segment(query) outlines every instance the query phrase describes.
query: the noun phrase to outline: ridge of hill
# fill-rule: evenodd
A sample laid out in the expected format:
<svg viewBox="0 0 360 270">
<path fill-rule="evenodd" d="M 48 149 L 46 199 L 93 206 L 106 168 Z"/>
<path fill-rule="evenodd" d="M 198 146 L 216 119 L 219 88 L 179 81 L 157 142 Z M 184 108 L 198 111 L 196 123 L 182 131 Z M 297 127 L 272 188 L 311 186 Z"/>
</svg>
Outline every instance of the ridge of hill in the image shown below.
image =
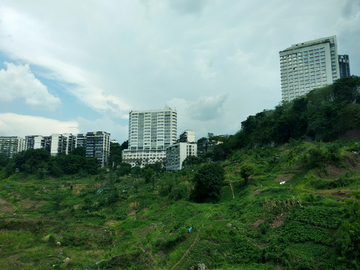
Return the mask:
<svg viewBox="0 0 360 270">
<path fill-rule="evenodd" d="M 221 200 L 217 202 L 196 203 L 189 200 L 194 186 L 193 179 L 204 164 L 189 166 L 180 171 L 171 173 L 163 172 L 156 174 L 154 182 L 146 183 L 144 178 L 129 174 L 120 177 L 113 171 L 92 175 L 79 174 L 55 178 L 46 174 L 41 180 L 37 175 L 16 173 L 0 181 L 0 269 L 197 269 L 199 264 L 205 264 L 208 269 L 359 269 L 360 203 L 360 140 L 325 143 L 309 143 L 293 140 L 288 144 L 278 147 L 267 147 L 236 151 L 228 160 L 218 163 L 225 171 L 225 179 L 221 188 Z M 254 165 L 255 171 L 246 185 L 240 173 L 243 163 Z"/>
</svg>

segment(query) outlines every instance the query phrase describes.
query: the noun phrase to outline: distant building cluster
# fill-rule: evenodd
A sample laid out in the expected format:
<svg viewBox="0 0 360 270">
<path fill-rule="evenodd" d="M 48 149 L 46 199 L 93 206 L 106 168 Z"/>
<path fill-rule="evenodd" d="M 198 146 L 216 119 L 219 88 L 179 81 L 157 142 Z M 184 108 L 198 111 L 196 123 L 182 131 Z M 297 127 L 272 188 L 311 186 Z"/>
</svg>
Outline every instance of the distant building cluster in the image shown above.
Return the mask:
<svg viewBox="0 0 360 270">
<path fill-rule="evenodd" d="M 183 166 L 183 161 L 189 156 L 198 156 L 198 145 L 195 139 L 195 131 L 191 130 L 186 130 L 177 138 L 177 112 L 166 105 L 163 110 L 130 111 L 129 116 L 129 148 L 122 151 L 122 161 L 128 163 L 133 167 L 138 166 L 142 168 L 149 164 L 153 164 L 157 162 L 161 162 L 167 171 L 181 170 Z M 212 150 L 212 147 L 218 143 L 213 140 L 206 149 L 202 150 L 201 154 Z"/>
<path fill-rule="evenodd" d="M 85 147 L 86 157 L 97 159 L 100 165 L 103 166 L 107 164 L 110 154 L 110 133 L 102 131 L 97 131 L 95 132 L 88 132 L 85 134 L 72 135 L 71 133 L 57 134 L 55 133 L 49 136 L 33 135 L 25 136 L 25 139 L 14 136 L 0 136 L 0 152 L 11 158 L 17 153 L 30 149 L 48 149 L 51 155 L 55 156 L 59 153 L 69 154 L 75 147 Z"/>
<path fill-rule="evenodd" d="M 336 36 L 332 36 L 323 38 L 296 44 L 280 52 L 280 71 L 281 79 L 282 101 L 290 101 L 298 97 L 309 93 L 312 89 L 322 87 L 331 84 L 336 80 L 340 78 L 350 76 L 349 55 L 338 55 L 338 52 Z"/>
<path fill-rule="evenodd" d="M 144 167 L 148 164 L 159 162 L 169 171 L 181 170 L 185 159 L 190 156 L 200 156 L 213 150 L 215 146 L 223 142 L 205 138 L 195 141 L 195 130 L 185 130 L 177 139 L 177 112 L 166 105 L 164 109 L 156 110 L 130 111 L 129 118 L 128 149 L 122 150 L 122 161 L 134 166 Z M 339 78 L 350 76 L 349 55 L 338 55 L 336 36 L 332 36 L 296 44 L 280 52 L 280 68 L 282 97 L 283 101 L 290 101 L 298 97 L 309 93 L 312 89 L 322 87 L 331 84 Z M 48 149 L 51 155 L 55 156 L 60 153 L 68 154 L 77 147 L 85 147 L 86 158 L 96 158 L 101 166 L 105 166 L 109 161 L 110 153 L 110 134 L 103 131 L 97 131 L 84 134 L 72 135 L 71 133 L 53 134 L 49 136 L 33 135 L 22 138 L 15 136 L 0 136 L 0 152 L 11 158 L 17 153 L 30 149 Z M 117 143 L 119 141 L 111 141 Z"/>
</svg>

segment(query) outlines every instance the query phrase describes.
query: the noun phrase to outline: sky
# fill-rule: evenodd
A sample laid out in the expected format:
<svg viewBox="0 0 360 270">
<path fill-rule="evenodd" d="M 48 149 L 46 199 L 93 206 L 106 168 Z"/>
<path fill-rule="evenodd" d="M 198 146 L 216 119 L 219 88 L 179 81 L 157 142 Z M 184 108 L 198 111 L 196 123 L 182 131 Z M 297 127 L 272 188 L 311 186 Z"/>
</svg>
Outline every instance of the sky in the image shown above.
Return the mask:
<svg viewBox="0 0 360 270">
<path fill-rule="evenodd" d="M 59 1 L 37 0 L 0 0 L 0 136 L 50 135 L 54 133 L 71 133 L 75 134 L 101 130 L 111 133 L 111 138 L 122 142 L 128 139 L 128 116 L 130 110 L 149 110 L 163 109 L 166 105 L 178 111 L 178 134 L 187 129 L 196 131 L 197 140 L 211 132 L 216 135 L 235 134 L 241 127 L 241 123 L 250 115 L 273 108 L 281 103 L 280 67 L 279 52 L 293 44 L 329 36 L 337 35 L 338 54 L 348 54 L 350 58 L 350 70 L 352 75 L 360 76 L 360 0 L 252 0 L 97 0 L 63 0 Z"/>
</svg>

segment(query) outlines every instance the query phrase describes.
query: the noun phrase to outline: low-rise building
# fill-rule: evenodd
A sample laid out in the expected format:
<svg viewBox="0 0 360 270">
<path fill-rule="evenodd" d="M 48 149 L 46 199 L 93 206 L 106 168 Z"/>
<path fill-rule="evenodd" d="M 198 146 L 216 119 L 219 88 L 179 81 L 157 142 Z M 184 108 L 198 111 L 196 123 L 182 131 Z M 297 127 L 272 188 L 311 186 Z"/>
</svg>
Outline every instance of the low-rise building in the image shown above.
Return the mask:
<svg viewBox="0 0 360 270">
<path fill-rule="evenodd" d="M 166 148 L 166 170 L 169 171 L 182 170 L 184 160 L 189 156 L 197 156 L 197 145 L 195 142 L 195 131 L 185 130 L 179 137 L 176 143 Z"/>
<path fill-rule="evenodd" d="M 200 156 L 207 152 L 211 152 L 216 145 L 223 143 L 222 141 L 211 140 L 209 139 L 204 138 L 204 139 L 198 141 L 197 144 L 197 156 L 201 157 Z"/>
</svg>

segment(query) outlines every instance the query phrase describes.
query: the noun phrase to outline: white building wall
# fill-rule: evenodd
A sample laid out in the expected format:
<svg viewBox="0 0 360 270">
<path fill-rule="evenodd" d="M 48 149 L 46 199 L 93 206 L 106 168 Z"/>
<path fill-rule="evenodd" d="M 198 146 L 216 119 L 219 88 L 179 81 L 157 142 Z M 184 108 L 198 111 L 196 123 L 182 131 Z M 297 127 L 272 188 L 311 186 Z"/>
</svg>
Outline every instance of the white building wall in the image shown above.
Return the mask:
<svg viewBox="0 0 360 270">
<path fill-rule="evenodd" d="M 197 144 L 193 143 L 181 142 L 175 144 L 168 147 L 166 151 L 166 170 L 168 171 L 181 170 L 183 166 L 182 165 L 184 160 L 189 156 L 197 156 Z"/>
<path fill-rule="evenodd" d="M 33 149 L 41 149 L 42 147 L 42 143 L 43 137 L 41 136 L 37 136 L 35 137 L 34 138 L 34 145 Z"/>
<path fill-rule="evenodd" d="M 122 160 L 134 166 L 138 166 L 143 167 L 147 164 L 158 162 L 164 163 L 166 156 L 166 148 L 176 142 L 177 132 L 177 112 L 166 105 L 163 110 L 155 110 L 133 111 L 129 112 L 129 144 L 127 149 L 122 151 Z"/>
<path fill-rule="evenodd" d="M 292 45 L 292 46 L 280 52 L 280 69 L 281 77 L 282 99 L 285 101 L 290 101 L 298 97 L 306 94 L 315 88 L 319 88 L 331 84 L 340 77 L 339 70 L 337 46 L 336 36 L 328 37 Z"/>
<path fill-rule="evenodd" d="M 51 156 L 56 156 L 59 152 L 59 147 L 61 147 L 62 143 L 62 138 L 61 134 L 53 134 L 51 135 L 51 139 L 50 152 Z"/>
</svg>

